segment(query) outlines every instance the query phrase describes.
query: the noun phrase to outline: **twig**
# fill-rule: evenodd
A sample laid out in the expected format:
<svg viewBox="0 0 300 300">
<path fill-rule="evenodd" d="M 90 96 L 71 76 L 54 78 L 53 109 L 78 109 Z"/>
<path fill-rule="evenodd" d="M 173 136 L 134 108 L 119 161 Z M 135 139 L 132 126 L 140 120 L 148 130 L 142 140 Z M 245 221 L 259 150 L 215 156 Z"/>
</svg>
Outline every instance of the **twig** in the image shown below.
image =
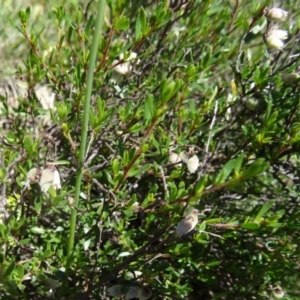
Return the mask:
<svg viewBox="0 0 300 300">
<path fill-rule="evenodd" d="M 6 196 L 6 185 L 5 181 L 4 181 L 1 192 L 0 199 L 0 213 L 3 213 L 4 218 L 7 219 L 9 216 L 8 212 L 6 210 L 6 203 L 7 205 Z M 4 166 L 4 155 L 2 151 L 1 150 L 0 163 L 3 168 Z"/>
<path fill-rule="evenodd" d="M 205 152 L 207 155 L 209 148 L 209 146 L 212 134 L 212 130 L 215 122 L 216 121 L 216 117 L 218 108 L 218 101 L 216 101 L 215 104 L 215 106 L 213 118 L 211 123 L 209 129 L 210 130 L 208 140 L 206 145 Z"/>
<path fill-rule="evenodd" d="M 239 4 L 240 6 L 239 0 L 237 0 L 234 8 L 231 15 L 231 21 L 228 27 L 228 31 L 229 33 L 232 29 L 232 26 L 236 18 L 238 12 Z"/>
<path fill-rule="evenodd" d="M 215 103 L 214 114 L 209 128 L 209 132 L 208 139 L 206 144 L 204 157 L 202 162 L 202 166 L 204 167 L 207 161 L 209 153 L 209 147 L 212 136 L 212 130 L 214 125 L 216 121 L 216 119 L 218 108 L 218 101 L 215 101 Z M 202 170 L 199 172 L 198 179 L 200 178 L 203 172 L 203 167 Z"/>
<path fill-rule="evenodd" d="M 163 182 L 164 189 L 165 193 L 165 198 L 169 199 L 169 193 L 168 188 L 167 186 L 165 177 L 164 172 L 162 166 L 159 166 L 160 172 L 161 170 L 161 175 Z"/>
<path fill-rule="evenodd" d="M 95 137 L 94 132 L 92 132 L 90 140 L 88 144 L 86 152 L 86 156 L 85 159 L 87 159 L 88 154 L 92 145 L 94 141 L 94 135 Z"/>
<path fill-rule="evenodd" d="M 222 236 L 209 232 L 201 230 L 199 230 L 199 233 L 202 233 L 210 235 L 216 237 L 223 239 L 224 239 Z"/>
</svg>

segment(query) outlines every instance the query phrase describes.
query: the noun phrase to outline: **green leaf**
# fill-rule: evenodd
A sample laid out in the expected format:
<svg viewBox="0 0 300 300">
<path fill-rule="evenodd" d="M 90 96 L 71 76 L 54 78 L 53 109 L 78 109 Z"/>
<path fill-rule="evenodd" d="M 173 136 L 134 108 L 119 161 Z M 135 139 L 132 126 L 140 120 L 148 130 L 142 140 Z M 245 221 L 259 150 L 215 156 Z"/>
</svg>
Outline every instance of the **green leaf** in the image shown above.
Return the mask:
<svg viewBox="0 0 300 300">
<path fill-rule="evenodd" d="M 245 156 L 246 155 L 242 154 L 238 156 L 235 162 L 234 171 L 236 177 L 239 177 L 239 173 Z"/>
<path fill-rule="evenodd" d="M 125 109 L 125 119 L 127 119 L 130 115 L 132 112 L 133 103 L 130 99 L 126 104 Z"/>
<path fill-rule="evenodd" d="M 24 273 L 24 267 L 21 265 L 19 265 L 17 269 L 18 273 L 18 277 L 21 279 L 23 279 Z"/>
<path fill-rule="evenodd" d="M 130 22 L 128 18 L 124 16 L 120 15 L 122 16 L 119 16 L 119 17 L 115 19 L 113 26 L 115 30 L 124 30 L 128 29 Z"/>
<path fill-rule="evenodd" d="M 277 122 L 278 115 L 278 111 L 274 111 L 270 117 L 269 118 L 266 125 L 269 126 L 276 122 Z"/>
<path fill-rule="evenodd" d="M 42 208 L 42 204 L 41 201 L 37 201 L 34 203 L 34 207 L 37 214 L 40 214 Z"/>
<path fill-rule="evenodd" d="M 272 101 L 269 100 L 268 102 L 265 118 L 265 123 L 267 124 L 268 121 L 272 110 Z"/>
<path fill-rule="evenodd" d="M 267 211 L 274 205 L 275 201 L 273 200 L 270 201 L 263 205 L 261 209 L 255 218 L 255 221 L 260 221 L 260 220 Z"/>
<path fill-rule="evenodd" d="M 27 136 L 25 136 L 23 140 L 24 145 L 26 150 L 28 154 L 32 154 L 33 145 L 33 141 L 32 141 L 31 137 Z"/>
<path fill-rule="evenodd" d="M 206 52 L 201 62 L 201 66 L 202 70 L 205 70 L 209 65 L 210 60 L 211 56 L 211 49 L 206 49 L 205 48 Z"/>
<path fill-rule="evenodd" d="M 39 227 L 35 226 L 31 228 L 31 232 L 35 234 L 44 234 L 45 233 L 45 229 L 41 227 Z"/>
<path fill-rule="evenodd" d="M 137 123 L 133 125 L 128 129 L 128 132 L 132 133 L 136 133 L 140 132 L 145 129 L 146 125 L 145 124 L 141 124 Z"/>
<path fill-rule="evenodd" d="M 217 85 L 214 89 L 212 94 L 209 100 L 208 99 L 208 104 L 210 107 L 210 105 L 215 98 L 218 92 L 218 88 Z"/>
<path fill-rule="evenodd" d="M 61 160 L 57 161 L 51 162 L 51 165 L 69 165 L 70 163 L 70 161 L 64 160 Z"/>
<path fill-rule="evenodd" d="M 119 159 L 115 158 L 116 159 L 113 159 L 111 164 L 112 166 L 112 170 L 115 176 L 116 175 L 119 173 L 120 168 Z"/>
<path fill-rule="evenodd" d="M 152 120 L 154 116 L 154 96 L 153 94 L 149 94 L 146 96 L 146 100 L 144 106 L 144 115 L 146 120 Z"/>
<path fill-rule="evenodd" d="M 139 41 L 143 36 L 147 35 L 149 30 L 149 26 L 147 24 L 147 16 L 145 11 L 142 6 L 136 20 L 135 29 L 135 37 L 136 41 Z"/>
<path fill-rule="evenodd" d="M 3 264 L 5 257 L 5 256 L 1 251 L 0 253 L 0 264 Z"/>
<path fill-rule="evenodd" d="M 181 84 L 179 80 L 177 78 L 174 82 L 174 80 L 167 79 L 163 79 L 161 85 L 161 98 L 163 103 L 167 103 L 178 91 L 181 86 Z"/>
<path fill-rule="evenodd" d="M 132 177 L 140 175 L 140 174 L 145 172 L 150 169 L 151 165 L 152 164 L 147 164 L 143 166 L 141 166 L 143 167 L 139 166 L 135 168 L 133 167 L 129 170 L 128 175 L 130 177 Z"/>
<path fill-rule="evenodd" d="M 202 192 L 205 188 L 207 184 L 208 178 L 205 174 L 204 177 L 203 175 L 197 183 L 195 187 L 195 194 L 198 195 L 202 193 Z"/>
<path fill-rule="evenodd" d="M 139 15 L 136 20 L 135 29 L 135 37 L 136 41 L 139 41 L 142 37 L 142 28 L 141 21 L 139 17 Z"/>
<path fill-rule="evenodd" d="M 0 180 L 3 182 L 6 176 L 6 173 L 7 175 L 6 169 L 2 168 L 0 168 Z"/>
<path fill-rule="evenodd" d="M 252 178 L 262 173 L 268 169 L 269 167 L 269 163 L 264 160 L 266 159 L 262 158 L 257 158 L 246 170 L 242 175 L 242 176 L 244 180 L 247 179 Z"/>
<path fill-rule="evenodd" d="M 8 280 L 4 282 L 3 287 L 3 288 L 7 294 L 8 297 L 8 295 L 12 296 L 17 297 L 13 299 L 20 299 L 18 298 L 19 294 L 19 290 L 17 285 L 15 281 L 13 280 Z"/>
<path fill-rule="evenodd" d="M 11 274 L 15 267 L 15 260 L 13 259 L 8 266 L 5 271 L 3 275 L 4 277 L 4 278 L 9 276 Z"/>
<path fill-rule="evenodd" d="M 29 244 L 31 241 L 31 239 L 29 238 L 25 239 L 23 239 L 19 241 L 19 244 L 24 245 Z"/>
<path fill-rule="evenodd" d="M 215 219 L 210 219 L 206 220 L 207 225 L 208 224 L 212 224 L 221 223 L 223 222 L 223 218 L 213 218 Z"/>
<path fill-rule="evenodd" d="M 106 170 L 105 169 L 104 173 L 106 176 L 106 177 L 110 184 L 112 184 L 112 186 L 115 186 L 116 182 L 112 179 L 111 174 Z"/>
<path fill-rule="evenodd" d="M 240 226 L 244 229 L 246 229 L 255 230 L 259 228 L 260 228 L 260 224 L 256 223 L 245 223 Z"/>
<path fill-rule="evenodd" d="M 199 229 L 201 231 L 205 231 L 206 227 L 206 222 L 204 221 L 202 222 L 201 223 Z"/>
<path fill-rule="evenodd" d="M 218 185 L 224 183 L 228 177 L 235 166 L 236 164 L 236 159 L 232 159 L 225 164 L 223 168 L 218 174 L 215 179 L 215 185 Z"/>
<path fill-rule="evenodd" d="M 141 30 L 143 35 L 147 34 L 147 16 L 145 11 L 143 7 L 141 7 L 140 12 L 138 17 L 140 20 L 141 26 Z"/>
</svg>

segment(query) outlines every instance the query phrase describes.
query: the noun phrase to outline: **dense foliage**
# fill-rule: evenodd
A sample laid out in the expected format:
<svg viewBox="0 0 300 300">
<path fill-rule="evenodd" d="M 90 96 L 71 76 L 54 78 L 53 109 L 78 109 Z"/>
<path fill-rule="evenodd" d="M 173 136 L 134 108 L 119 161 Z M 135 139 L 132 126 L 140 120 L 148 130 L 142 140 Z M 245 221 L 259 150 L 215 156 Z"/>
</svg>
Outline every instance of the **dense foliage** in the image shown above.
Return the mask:
<svg viewBox="0 0 300 300">
<path fill-rule="evenodd" d="M 104 10 L 98 11 L 97 1 L 86 2 L 67 1 L 63 7 L 52 1 L 40 5 L 37 13 L 35 1 L 19 12 L 18 17 L 6 25 L 14 38 L 12 44 L 5 47 L 5 57 L 18 55 L 7 69 L 2 70 L 0 109 L 1 134 L 0 161 L 1 198 L 0 251 L 0 299 L 109 299 L 115 298 L 132 299 L 299 299 L 299 201 L 300 99 L 298 67 L 299 55 L 299 1 L 283 1 L 274 5 L 273 1 L 127 0 L 108 0 Z M 89 69 L 93 40 L 97 45 L 97 60 L 93 70 Z M 88 74 L 94 74 L 91 100 L 86 92 Z M 195 214 L 191 224 L 179 220 L 198 209 L 198 222 Z M 96 21 L 104 15 L 102 34 L 97 35 Z M 283 9 L 274 12 L 272 6 Z M 90 123 L 86 129 L 84 119 Z"/>
</svg>

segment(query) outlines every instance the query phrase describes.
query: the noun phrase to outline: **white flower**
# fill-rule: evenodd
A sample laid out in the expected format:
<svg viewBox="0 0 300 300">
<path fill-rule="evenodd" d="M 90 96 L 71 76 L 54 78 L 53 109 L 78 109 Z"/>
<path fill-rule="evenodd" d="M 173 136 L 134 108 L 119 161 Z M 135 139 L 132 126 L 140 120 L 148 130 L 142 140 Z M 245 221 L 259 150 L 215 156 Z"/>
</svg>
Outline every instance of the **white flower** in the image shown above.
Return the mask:
<svg viewBox="0 0 300 300">
<path fill-rule="evenodd" d="M 135 59 L 136 59 L 137 55 L 135 52 L 131 52 L 129 56 L 124 63 L 116 65 L 114 68 L 115 71 L 119 73 L 124 75 L 132 71 L 132 66 L 130 62 L 131 61 Z M 122 52 L 119 57 L 121 61 L 122 60 L 124 59 L 124 55 Z M 118 63 L 119 62 L 115 60 L 113 63 L 114 64 Z M 138 59 L 137 64 L 139 61 Z"/>
<path fill-rule="evenodd" d="M 298 83 L 300 80 L 300 75 L 296 73 L 289 73 L 287 74 L 282 74 L 281 77 L 282 81 L 286 84 L 288 85 L 292 85 Z"/>
<path fill-rule="evenodd" d="M 61 186 L 60 175 L 57 169 L 55 169 L 54 172 L 54 177 L 53 182 L 52 184 L 55 189 L 61 189 Z"/>
<path fill-rule="evenodd" d="M 39 86 L 35 88 L 35 93 L 37 98 L 41 104 L 42 108 L 47 110 L 51 109 L 54 109 L 55 107 L 54 102 L 55 104 L 55 94 L 49 87 L 45 86 Z"/>
<path fill-rule="evenodd" d="M 36 183 L 40 180 L 40 170 L 37 168 L 32 168 L 27 174 L 26 186 Z"/>
<path fill-rule="evenodd" d="M 270 29 L 269 35 L 274 36 L 275 36 L 281 40 L 286 40 L 288 37 L 288 32 L 285 30 L 276 29 L 272 29 L 271 31 Z"/>
<path fill-rule="evenodd" d="M 273 8 L 269 10 L 268 11 L 266 15 L 266 16 L 269 21 L 280 22 L 284 22 L 286 20 L 288 13 L 289 12 L 282 10 L 284 9 L 278 8 Z"/>
<path fill-rule="evenodd" d="M 130 271 L 129 273 L 129 270 L 126 274 L 126 278 L 127 277 L 130 279 L 136 279 L 134 278 L 139 277 L 143 274 L 142 273 L 141 271 Z M 138 202 L 137 204 L 139 204 Z"/>
<path fill-rule="evenodd" d="M 184 218 L 177 224 L 176 233 L 179 237 L 180 237 L 186 234 L 192 230 L 194 229 L 198 222 L 198 211 L 197 209 L 193 209 L 191 213 L 189 214 Z"/>
<path fill-rule="evenodd" d="M 189 158 L 187 154 L 185 154 L 187 153 L 183 151 L 179 153 L 179 156 L 181 160 L 185 163 L 187 163 Z"/>
<path fill-rule="evenodd" d="M 175 166 L 181 166 L 180 161 L 181 163 L 181 160 L 180 156 L 176 153 L 173 152 L 169 153 L 169 163 L 174 164 L 178 164 Z"/>
<path fill-rule="evenodd" d="M 268 34 L 266 38 L 266 42 L 268 47 L 272 49 L 281 50 L 283 49 L 284 45 L 283 39 L 284 40 L 286 40 L 288 38 L 288 34 L 286 30 L 272 29 Z"/>
<path fill-rule="evenodd" d="M 40 187 L 42 192 L 46 194 L 51 186 L 55 189 L 60 189 L 61 187 L 60 177 L 59 173 L 56 168 L 51 167 L 53 168 L 46 168 L 42 170 L 41 176 L 39 182 Z"/>
<path fill-rule="evenodd" d="M 284 292 L 280 286 L 278 285 L 276 285 L 273 290 L 272 293 L 272 294 L 275 298 L 279 299 L 284 297 Z"/>
<path fill-rule="evenodd" d="M 197 155 L 193 155 L 192 157 L 188 159 L 187 164 L 188 171 L 191 173 L 195 173 L 197 170 L 199 166 L 199 157 L 198 159 Z"/>
</svg>

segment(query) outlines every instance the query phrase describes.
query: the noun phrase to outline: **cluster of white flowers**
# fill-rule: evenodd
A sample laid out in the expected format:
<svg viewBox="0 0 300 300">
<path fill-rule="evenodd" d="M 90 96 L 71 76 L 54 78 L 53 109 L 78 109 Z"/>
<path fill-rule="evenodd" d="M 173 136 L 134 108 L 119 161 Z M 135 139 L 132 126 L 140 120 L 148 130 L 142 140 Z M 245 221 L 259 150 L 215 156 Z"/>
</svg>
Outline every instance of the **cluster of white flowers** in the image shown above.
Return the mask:
<svg viewBox="0 0 300 300">
<path fill-rule="evenodd" d="M 38 183 L 43 193 L 47 194 L 50 187 L 52 187 L 57 190 L 61 188 L 61 184 L 60 175 L 57 169 L 54 165 L 48 165 L 47 167 L 42 169 L 38 168 L 32 168 L 27 174 L 27 180 L 25 185 L 27 186 L 33 184 Z"/>
<path fill-rule="evenodd" d="M 285 45 L 284 42 L 288 37 L 288 33 L 286 30 L 276 29 L 272 29 L 267 33 L 266 40 L 266 41 L 268 48 L 282 51 Z M 284 22 L 288 16 L 288 12 L 280 8 L 273 8 L 271 9 L 266 11 L 266 18 L 271 22 Z"/>
<path fill-rule="evenodd" d="M 267 32 L 266 39 L 266 43 L 269 49 L 273 49 L 282 51 L 285 45 L 284 41 L 288 38 L 288 33 L 286 30 L 276 29 L 272 29 Z M 282 22 L 286 21 L 288 14 L 288 12 L 280 8 L 271 8 L 269 11 L 268 8 L 265 12 L 265 15 L 269 22 Z M 298 84 L 300 81 L 300 75 L 296 73 L 290 73 L 286 74 L 281 74 L 281 78 L 284 84 L 291 85 Z"/>
<path fill-rule="evenodd" d="M 270 49 L 283 51 L 285 45 L 284 41 L 288 39 L 288 33 L 286 30 L 278 29 L 274 23 L 280 23 L 286 21 L 288 16 L 288 12 L 280 8 L 274 8 L 268 9 L 268 8 L 264 10 L 264 14 L 267 19 L 268 23 L 267 30 L 264 35 L 264 40 L 267 46 Z M 229 122 L 231 115 L 231 111 L 230 104 L 235 101 L 236 97 L 236 93 L 234 92 L 236 89 L 234 80 L 231 81 L 232 93 L 228 94 L 227 98 L 228 108 L 225 115 L 225 120 Z M 281 78 L 284 83 L 291 85 L 300 82 L 300 76 L 296 73 L 289 74 L 283 74 Z M 257 107 L 259 102 L 258 99 L 252 98 L 247 98 L 245 102 L 246 106 L 249 110 L 255 110 Z M 265 24 L 263 25 L 255 26 L 256 28 L 251 31 L 255 33 L 260 31 Z"/>
<path fill-rule="evenodd" d="M 169 155 L 169 163 L 176 164 L 176 166 L 181 167 L 182 165 L 181 161 L 182 162 L 186 163 L 188 171 L 191 173 L 195 173 L 197 170 L 199 166 L 199 159 L 197 155 L 195 154 L 189 157 L 187 153 L 183 151 L 178 154 L 174 152 L 170 152 Z"/>
</svg>

